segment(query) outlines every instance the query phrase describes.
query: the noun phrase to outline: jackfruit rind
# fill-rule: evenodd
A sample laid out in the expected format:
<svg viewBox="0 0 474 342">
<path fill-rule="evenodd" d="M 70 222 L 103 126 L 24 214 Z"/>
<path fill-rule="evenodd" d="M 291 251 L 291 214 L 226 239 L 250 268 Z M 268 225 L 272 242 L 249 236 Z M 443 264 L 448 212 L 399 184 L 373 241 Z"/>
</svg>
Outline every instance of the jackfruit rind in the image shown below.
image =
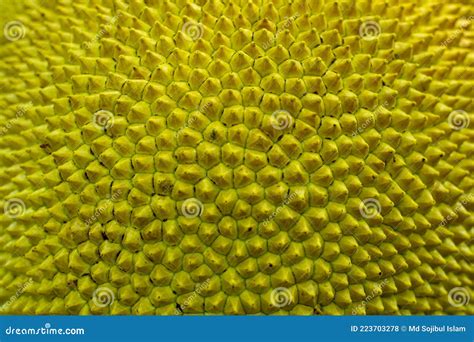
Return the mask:
<svg viewBox="0 0 474 342">
<path fill-rule="evenodd" d="M 0 301 L 3 314 L 135 314 L 139 315 L 214 314 L 474 314 L 471 298 L 473 290 L 473 128 L 473 6 L 468 0 L 447 4 L 441 1 L 307 1 L 133 0 L 3 1 L 1 15 L 3 34 L 0 49 L 0 203 L 4 210 L 0 218 Z"/>
</svg>

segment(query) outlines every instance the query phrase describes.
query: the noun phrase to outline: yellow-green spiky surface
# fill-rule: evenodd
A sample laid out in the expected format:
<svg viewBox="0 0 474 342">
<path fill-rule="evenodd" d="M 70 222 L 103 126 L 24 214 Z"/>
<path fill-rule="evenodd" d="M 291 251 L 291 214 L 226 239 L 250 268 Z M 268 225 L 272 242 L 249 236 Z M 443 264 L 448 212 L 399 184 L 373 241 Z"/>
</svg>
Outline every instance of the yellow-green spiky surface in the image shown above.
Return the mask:
<svg viewBox="0 0 474 342">
<path fill-rule="evenodd" d="M 0 3 L 3 29 L 0 51 L 0 305 L 5 314 L 474 314 L 473 296 L 473 153 L 474 5 L 468 0 L 451 2 L 443 0 L 292 0 L 66 0 L 8 1 Z"/>
</svg>

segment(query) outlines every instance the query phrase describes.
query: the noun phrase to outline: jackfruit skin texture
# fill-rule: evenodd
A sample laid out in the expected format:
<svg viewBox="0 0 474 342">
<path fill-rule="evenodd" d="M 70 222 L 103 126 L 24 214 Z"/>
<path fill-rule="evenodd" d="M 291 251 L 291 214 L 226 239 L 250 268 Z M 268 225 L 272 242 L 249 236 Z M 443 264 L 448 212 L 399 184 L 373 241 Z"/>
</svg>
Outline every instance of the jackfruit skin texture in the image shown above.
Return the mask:
<svg viewBox="0 0 474 342">
<path fill-rule="evenodd" d="M 473 297 L 473 136 L 474 34 L 471 19 L 474 7 L 469 1 L 301 1 L 149 0 L 51 0 L 2 3 L 2 21 L 20 21 L 25 29 L 22 39 L 3 39 L 0 48 L 0 126 L 8 129 L 0 131 L 0 207 L 20 200 L 20 215 L 0 215 L 0 304 L 14 298 L 1 314 L 158 314 L 332 314 L 474 314 L 473 299 L 462 305 L 451 305 L 447 294 L 457 286 Z M 380 31 L 377 37 L 364 39 L 359 28 L 367 21 L 378 23 Z M 377 201 L 380 210 L 364 216 L 360 208 L 366 200 Z M 449 114 L 459 110 L 467 124 L 454 128 Z M 276 289 L 285 289 L 285 305 L 276 305 L 271 297 Z M 98 290 L 110 297 L 97 301 Z"/>
</svg>

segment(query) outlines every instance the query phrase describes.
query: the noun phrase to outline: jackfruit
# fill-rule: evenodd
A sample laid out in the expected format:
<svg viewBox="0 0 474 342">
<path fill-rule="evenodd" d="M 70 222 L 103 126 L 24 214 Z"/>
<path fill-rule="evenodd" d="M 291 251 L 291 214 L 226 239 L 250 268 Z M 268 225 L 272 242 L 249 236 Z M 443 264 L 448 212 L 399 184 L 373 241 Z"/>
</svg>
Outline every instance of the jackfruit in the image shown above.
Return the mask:
<svg viewBox="0 0 474 342">
<path fill-rule="evenodd" d="M 474 7 L 469 0 L 450 2 L 438 0 L 66 0 L 6 1 L 0 5 L 3 34 L 0 49 L 0 260 L 0 301 L 2 314 L 130 314 L 143 315 L 220 314 L 403 314 L 474 314 L 473 219 L 473 151 Z"/>
</svg>

